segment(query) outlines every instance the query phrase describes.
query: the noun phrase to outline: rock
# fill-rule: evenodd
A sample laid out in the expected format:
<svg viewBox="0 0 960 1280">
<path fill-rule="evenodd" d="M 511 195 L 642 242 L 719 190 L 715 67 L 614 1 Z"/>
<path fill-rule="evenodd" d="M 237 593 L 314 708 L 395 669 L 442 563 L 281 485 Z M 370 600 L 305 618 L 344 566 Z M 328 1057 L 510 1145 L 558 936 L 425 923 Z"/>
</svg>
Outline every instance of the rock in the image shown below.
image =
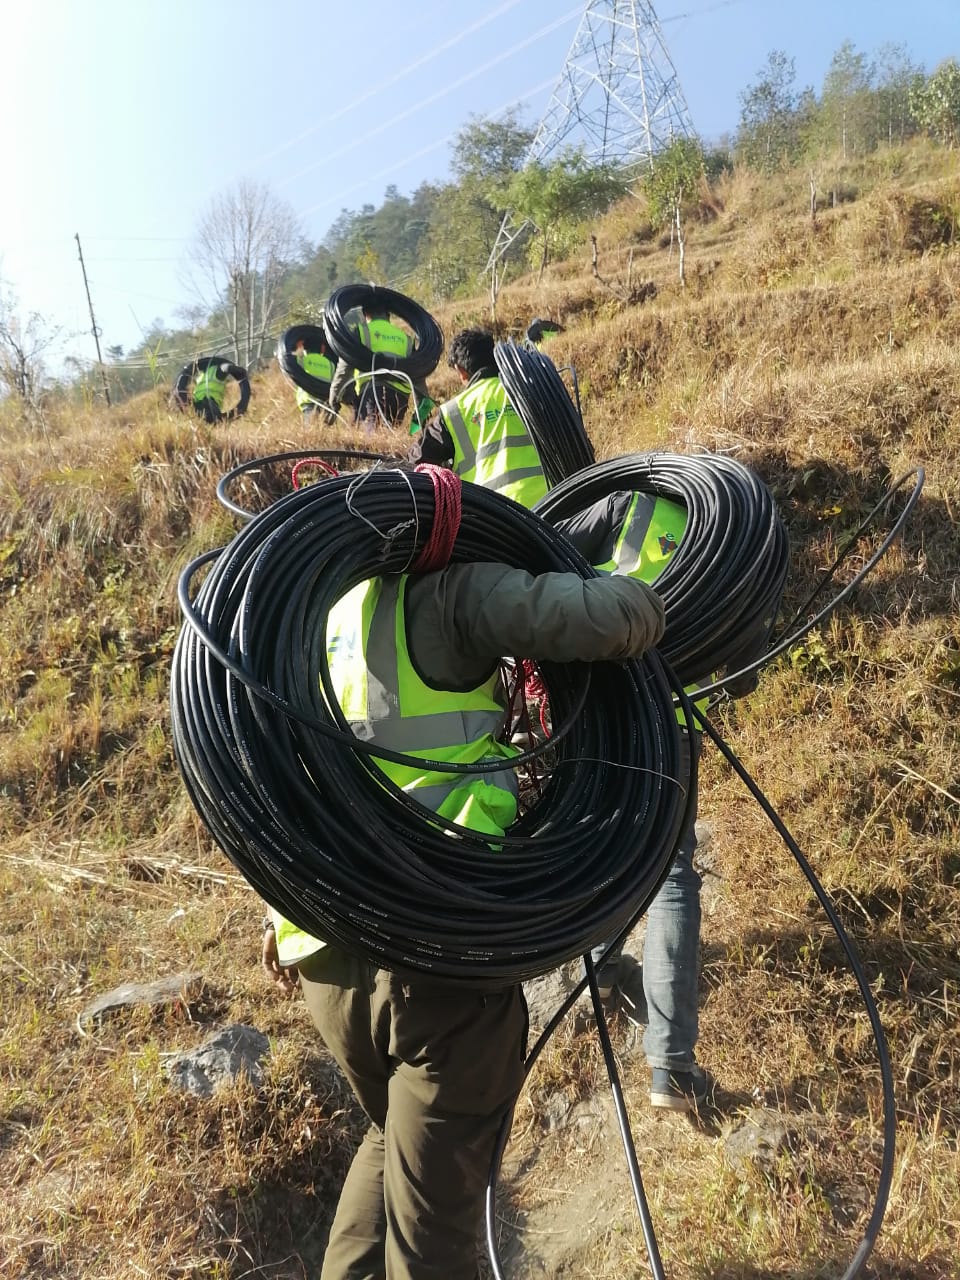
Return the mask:
<svg viewBox="0 0 960 1280">
<path fill-rule="evenodd" d="M 782 1153 L 788 1146 L 788 1128 L 781 1114 L 775 1110 L 764 1108 L 752 1108 L 745 1114 L 743 1122 L 725 1136 L 724 1143 L 725 1157 L 735 1172 L 742 1176 L 746 1174 L 751 1166 L 769 1174 L 774 1171 Z"/>
<path fill-rule="evenodd" d="M 78 1021 L 81 1027 L 94 1023 L 102 1023 L 107 1016 L 125 1008 L 138 1007 L 152 1007 L 177 1004 L 186 1005 L 199 996 L 204 984 L 200 973 L 181 973 L 151 982 L 143 983 L 126 983 L 98 997 L 79 1014 Z"/>
<path fill-rule="evenodd" d="M 170 1084 L 176 1089 L 202 1097 L 209 1097 L 222 1085 L 234 1082 L 242 1072 L 246 1075 L 254 1087 L 259 1087 L 263 1080 L 262 1060 L 269 1052 L 269 1041 L 266 1035 L 251 1026 L 243 1024 L 232 1024 L 207 1039 L 198 1049 L 179 1055 L 168 1067 Z"/>
</svg>

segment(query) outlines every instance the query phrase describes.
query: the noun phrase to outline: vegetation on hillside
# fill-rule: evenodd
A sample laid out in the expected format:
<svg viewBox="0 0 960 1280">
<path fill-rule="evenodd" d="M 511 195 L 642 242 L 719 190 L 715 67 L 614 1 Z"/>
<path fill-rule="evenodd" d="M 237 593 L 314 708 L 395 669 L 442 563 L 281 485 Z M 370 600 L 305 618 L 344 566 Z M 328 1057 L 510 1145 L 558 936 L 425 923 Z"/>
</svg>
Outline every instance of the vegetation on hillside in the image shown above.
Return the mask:
<svg viewBox="0 0 960 1280">
<path fill-rule="evenodd" d="M 154 320 L 135 349 L 108 346 L 106 376 L 114 400 L 174 381 L 180 367 L 197 355 L 223 352 L 247 368 L 269 364 L 277 335 L 290 323 L 314 320 L 331 288 L 364 278 L 403 289 L 431 308 L 474 296 L 495 246 L 504 216 L 510 213 L 518 234 L 504 253 L 498 275 L 507 278 L 581 253 L 596 216 L 630 187 L 649 204 L 653 228 L 675 224 L 682 255 L 683 226 L 677 201 L 678 182 L 687 203 L 696 195 L 689 171 L 694 156 L 678 153 L 669 175 L 660 164 L 651 175 L 595 169 L 574 149 L 524 167 L 534 135 L 515 107 L 496 119 L 472 118 L 453 139 L 448 183 L 424 183 L 409 197 L 390 185 L 380 205 L 343 210 L 318 245 L 304 237 L 295 210 L 261 184 L 245 180 L 214 197 L 199 223 L 186 265 L 196 296 L 182 311 L 179 329 Z M 859 194 L 849 168 L 870 157 L 890 155 L 919 134 L 950 150 L 960 141 L 960 66 L 951 56 L 929 72 L 913 61 L 905 45 L 887 44 L 868 54 L 845 41 L 834 54 L 819 91 L 797 87 L 794 59 L 776 49 L 740 96 L 741 114 L 735 135 L 710 148 L 693 139 L 696 172 L 711 187 L 734 167 L 768 175 L 790 165 L 804 173 L 811 206 L 834 205 Z M 76 366 L 52 389 L 43 376 L 43 357 L 58 338 L 0 289 L 0 383 L 41 409 L 44 389 L 71 393 L 80 405 L 102 394 L 102 372 Z"/>
<path fill-rule="evenodd" d="M 357 1135 L 357 1115 L 325 1068 L 302 1004 L 279 1002 L 257 970 L 260 906 L 197 822 L 172 760 L 166 699 L 179 572 L 197 553 L 226 543 L 237 524 L 215 499 L 217 480 L 236 463 L 289 448 L 345 446 L 350 437 L 303 424 L 277 368 L 254 375 L 251 409 L 241 421 L 211 428 L 169 410 L 165 385 L 108 410 L 92 399 L 49 398 L 40 415 L 9 398 L 0 405 L 0 802 L 0 1273 L 15 1279 L 315 1275 L 337 1189 Z M 897 1092 L 898 1153 L 889 1211 L 869 1273 L 884 1280 L 948 1280 L 960 1251 L 960 1035 L 957 1017 L 960 920 L 960 629 L 956 599 L 960 544 L 960 171 L 955 150 L 918 140 L 829 158 L 832 188 L 844 196 L 811 214 L 807 163 L 768 174 L 738 163 L 699 189 L 686 223 L 686 288 L 679 283 L 675 247 L 631 196 L 589 225 L 598 245 L 595 267 L 584 250 L 508 281 L 497 304 L 501 332 L 517 332 L 537 313 L 565 323 L 549 355 L 575 367 L 587 427 L 600 457 L 643 448 L 725 450 L 756 469 L 774 491 L 791 531 L 792 561 L 784 616 L 797 607 L 895 477 L 923 464 L 927 485 L 902 540 L 828 624 L 763 673 L 757 693 L 720 711 L 718 723 L 822 876 L 864 959 L 890 1041 Z M 756 807 L 710 749 L 704 760 L 702 814 L 712 827 L 720 894 L 705 924 L 700 1057 L 725 1087 L 729 1122 L 759 1102 L 791 1121 L 790 1140 L 770 1167 L 734 1170 L 715 1137 L 646 1117 L 643 1060 L 627 1063 L 626 1091 L 671 1280 L 839 1277 L 862 1230 L 880 1159 L 876 1054 L 854 985 L 810 890 Z M 541 1104 L 547 1087 L 589 1095 L 598 1067 L 591 1040 L 565 1031 L 518 1109 L 518 1174 L 503 1185 L 503 1219 L 536 1248 L 538 1214 L 572 1193 L 586 1157 L 575 1137 L 545 1133 Z M 170 1092 L 164 1064 L 226 1022 L 251 1022 L 272 1037 L 264 1088 L 241 1085 L 205 1100 Z M 644 1273 L 638 1225 L 611 1215 L 612 1187 L 562 1274 L 608 1277 Z M 200 975 L 179 1004 L 80 1027 L 78 1016 L 94 997 L 120 984 L 188 972 Z M 486 299 L 453 294 L 435 310 L 446 333 L 486 316 Z M 639 304 L 626 286 L 642 277 L 656 289 Z M 429 382 L 437 399 L 453 388 L 443 368 Z M 868 538 L 841 573 L 852 572 L 873 543 Z M 393 453 L 406 437 L 376 441 Z M 250 480 L 251 502 L 267 484 Z"/>
</svg>

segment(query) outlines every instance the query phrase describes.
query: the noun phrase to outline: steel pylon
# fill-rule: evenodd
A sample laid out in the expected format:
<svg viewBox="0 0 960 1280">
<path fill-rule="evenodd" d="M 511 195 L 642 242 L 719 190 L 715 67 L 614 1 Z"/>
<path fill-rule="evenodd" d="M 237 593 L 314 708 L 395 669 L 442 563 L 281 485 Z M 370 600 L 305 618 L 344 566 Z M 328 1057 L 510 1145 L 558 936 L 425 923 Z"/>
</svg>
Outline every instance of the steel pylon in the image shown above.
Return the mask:
<svg viewBox="0 0 960 1280">
<path fill-rule="evenodd" d="M 695 134 L 686 101 L 652 4 L 645 0 L 589 0 L 555 86 L 524 163 L 542 163 L 565 150 L 580 150 L 592 164 L 613 164 L 629 169 L 651 164 L 655 154 L 677 138 Z M 504 218 L 486 271 L 494 270 L 520 231 L 509 212 Z"/>
</svg>

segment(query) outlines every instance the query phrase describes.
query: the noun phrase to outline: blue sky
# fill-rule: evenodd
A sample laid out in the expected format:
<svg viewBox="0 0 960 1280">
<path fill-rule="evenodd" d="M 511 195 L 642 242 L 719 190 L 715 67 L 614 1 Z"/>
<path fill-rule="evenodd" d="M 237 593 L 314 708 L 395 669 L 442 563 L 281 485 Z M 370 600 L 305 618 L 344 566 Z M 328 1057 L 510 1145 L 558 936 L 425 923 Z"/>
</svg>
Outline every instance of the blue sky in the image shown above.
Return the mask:
<svg viewBox="0 0 960 1280">
<path fill-rule="evenodd" d="M 4 7 L 0 62 L 0 280 L 19 297 L 21 313 L 33 311 L 77 334 L 68 349 L 87 358 L 94 355 L 75 235 L 79 232 L 103 343 L 134 346 L 155 317 L 174 325 L 177 308 L 194 300 L 184 266 L 187 247 L 211 199 L 244 176 L 265 182 L 296 211 L 310 240 L 319 241 L 342 209 L 380 203 L 388 183 L 409 195 L 421 181 L 447 178 L 451 139 L 472 115 L 495 115 L 518 103 L 532 128 L 545 108 L 586 5 L 562 0 L 422 0 L 414 5 L 372 0 L 281 7 L 257 0 L 49 0 L 41 8 L 22 1 Z M 832 55 L 845 38 L 870 55 L 886 42 L 902 43 L 926 70 L 960 51 L 960 2 L 953 0 L 655 0 L 655 8 L 696 128 L 709 141 L 737 127 L 740 92 L 756 79 L 771 49 L 783 49 L 796 60 L 797 85 L 819 88 Z"/>
</svg>

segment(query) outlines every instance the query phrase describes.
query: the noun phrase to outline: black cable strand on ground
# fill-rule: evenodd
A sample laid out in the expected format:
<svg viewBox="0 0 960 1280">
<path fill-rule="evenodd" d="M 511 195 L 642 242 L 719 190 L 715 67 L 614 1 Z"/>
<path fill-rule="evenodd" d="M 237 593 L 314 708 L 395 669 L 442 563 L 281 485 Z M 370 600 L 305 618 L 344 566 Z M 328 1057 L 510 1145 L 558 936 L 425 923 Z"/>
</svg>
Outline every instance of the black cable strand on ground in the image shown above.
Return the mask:
<svg viewBox="0 0 960 1280">
<path fill-rule="evenodd" d="M 684 800 L 677 782 L 680 746 L 671 679 L 655 653 L 623 664 L 540 664 L 560 731 L 548 743 L 558 760 L 544 795 L 492 849 L 485 839 L 440 818 L 394 787 L 370 760 L 372 756 L 418 764 L 438 772 L 479 773 L 503 769 L 503 759 L 456 767 L 376 749 L 352 736 L 332 693 L 323 636 L 329 607 L 354 585 L 376 575 L 406 571 L 430 535 L 435 493 L 428 475 L 378 470 L 318 481 L 279 500 L 248 522 L 228 547 L 195 560 L 181 575 L 179 599 L 185 619 L 172 662 L 171 708 L 174 751 L 191 799 L 218 845 L 259 894 L 300 927 L 396 972 L 423 972 L 491 988 L 542 974 L 620 933 L 655 893 L 668 866 Z M 519 505 L 477 486 L 464 486 L 462 518 L 452 561 L 498 560 L 532 571 L 594 572 L 564 538 Z M 210 567 L 192 602 L 192 579 Z M 542 748 L 514 759 L 532 759 Z"/>
<path fill-rule="evenodd" d="M 905 473 L 891 484 L 883 497 L 863 520 L 849 542 L 803 605 L 797 610 L 784 632 L 761 657 L 754 662 L 726 675 L 722 679 L 699 688 L 697 697 L 709 697 L 731 683 L 768 665 L 828 619 L 844 600 L 850 597 L 900 536 L 907 519 L 918 503 L 925 480 L 924 467 L 916 467 Z M 848 583 L 815 615 L 798 625 L 798 620 L 835 575 L 840 566 L 879 513 L 889 504 L 896 492 L 915 476 L 915 483 L 902 511 L 877 548 Z"/>
<path fill-rule="evenodd" d="M 768 799 L 709 720 L 684 701 L 685 714 L 694 716 L 764 812 L 795 859 L 821 905 L 845 953 L 867 1011 L 876 1048 L 881 1077 L 883 1102 L 883 1151 L 879 1180 L 870 1217 L 856 1252 L 840 1280 L 853 1280 L 859 1276 L 877 1241 L 888 1202 L 894 1166 L 896 1134 L 896 1111 L 892 1067 L 882 1023 L 862 962 L 829 897 L 803 853 Z M 637 1205 L 654 1280 L 664 1280 L 664 1272 L 636 1162 L 635 1149 L 623 1103 L 622 1092 L 590 955 L 583 955 L 585 974 L 551 1019 L 525 1060 L 526 1079 L 552 1035 L 586 988 L 590 988 L 598 1032 L 615 1103 L 631 1184 Z M 485 1202 L 486 1241 L 495 1280 L 505 1280 L 496 1237 L 496 1202 L 497 1182 L 513 1119 L 512 1111 L 501 1125 L 491 1163 Z"/>
<path fill-rule="evenodd" d="M 218 501 L 229 511 L 243 521 L 253 520 L 257 513 L 240 505 L 229 496 L 230 489 L 245 476 L 255 479 L 273 466 L 290 462 L 304 462 L 310 459 L 317 459 L 329 463 L 338 471 L 342 471 L 344 462 L 368 462 L 374 465 L 381 464 L 395 465 L 402 460 L 378 453 L 345 448 L 325 450 L 311 449 L 286 451 L 266 456 L 256 457 L 238 465 L 223 475 L 217 485 L 216 494 Z M 271 502 L 291 491 L 289 472 L 283 475 L 283 494 L 268 496 Z"/>
<path fill-rule="evenodd" d="M 725 741 L 705 717 L 697 717 L 703 728 L 760 806 L 795 859 L 822 907 L 845 953 L 867 1012 L 876 1046 L 881 1076 L 883 1103 L 883 1151 L 879 1181 L 871 1214 L 854 1258 L 840 1280 L 852 1280 L 860 1274 L 877 1240 L 887 1205 L 894 1167 L 896 1132 L 896 1103 L 890 1057 L 879 1012 L 860 958 L 826 891 L 794 839 L 767 798 Z"/>
<path fill-rule="evenodd" d="M 500 341 L 494 347 L 495 362 L 510 402 L 524 423 L 539 454 L 548 484 L 554 486 L 595 463 L 595 454 L 578 410 L 571 401 L 568 391 L 554 363 L 539 351 L 531 350 L 512 341 Z"/>
<path fill-rule="evenodd" d="M 666 498 L 687 508 L 687 525 L 678 549 L 656 581 L 656 589 L 664 601 L 667 624 L 659 649 L 685 684 L 710 680 L 743 650 L 745 637 L 752 637 L 760 648 L 774 626 L 789 565 L 788 534 L 769 490 L 751 470 L 723 455 L 690 455 L 651 453 L 627 455 L 593 465 L 558 484 L 534 508 L 549 523 L 574 515 L 617 490 L 634 490 Z"/>
<path fill-rule="evenodd" d="M 867 1010 L 880 1067 L 883 1099 L 883 1156 L 872 1211 L 859 1246 L 841 1280 L 857 1280 L 875 1245 L 883 1222 L 892 1182 L 896 1136 L 896 1112 L 892 1068 L 881 1018 L 859 956 L 828 895 L 778 814 L 722 737 L 682 693 L 677 696 L 688 723 L 698 723 L 716 745 L 764 811 L 809 882 L 845 952 Z M 873 569 L 901 533 L 907 519 L 919 501 L 925 478 L 924 468 L 918 466 L 901 475 L 866 516 L 839 557 L 795 615 L 791 628 L 834 576 L 840 564 L 878 514 L 891 502 L 894 495 L 914 477 L 915 483 L 898 518 L 876 550 L 846 586 L 822 610 L 798 630 L 782 638 L 756 663 L 727 677 L 733 679 L 766 665 L 827 619 Z M 486 1194 L 486 1229 L 488 1250 L 496 1280 L 505 1280 L 497 1249 L 495 1208 L 497 1181 L 512 1123 L 512 1112 L 503 1121 L 493 1156 Z M 654 1280 L 663 1280 L 662 1266 L 651 1227 L 648 1231 L 642 1187 L 636 1180 L 631 1159 L 632 1143 L 627 1120 L 617 1112 L 633 1189 L 637 1201 Z M 574 988 L 548 1024 L 526 1059 L 524 1076 L 528 1076 L 549 1039 L 590 981 L 586 975 Z M 620 1087 L 615 1062 L 603 1051 L 615 1102 Z M 593 997 L 595 1016 L 599 1027 L 604 1015 L 598 992 Z M 698 697 L 722 688 L 724 680 L 698 691 Z M 589 955 L 583 959 L 588 976 Z M 608 491 L 628 486 L 616 483 Z"/>
<path fill-rule="evenodd" d="M 318 401 L 327 402 L 329 395 L 330 381 L 318 378 L 307 371 L 296 357 L 296 348 L 302 341 L 304 351 L 322 355 L 327 353 L 326 334 L 321 326 L 304 323 L 289 327 L 278 338 L 276 352 L 277 361 L 284 376 L 296 386 Z"/>
<path fill-rule="evenodd" d="M 422 381 L 436 369 L 444 348 L 443 333 L 435 319 L 420 304 L 403 294 L 386 287 L 366 284 L 344 285 L 333 291 L 325 304 L 323 326 L 328 342 L 335 354 L 353 368 L 365 373 L 373 370 L 396 371 L 406 374 L 413 382 Z M 389 353 L 375 352 L 361 342 L 355 330 L 347 321 L 346 316 L 350 311 L 364 306 L 381 307 L 406 323 L 414 334 L 415 348 L 407 357 L 399 357 Z"/>
</svg>

